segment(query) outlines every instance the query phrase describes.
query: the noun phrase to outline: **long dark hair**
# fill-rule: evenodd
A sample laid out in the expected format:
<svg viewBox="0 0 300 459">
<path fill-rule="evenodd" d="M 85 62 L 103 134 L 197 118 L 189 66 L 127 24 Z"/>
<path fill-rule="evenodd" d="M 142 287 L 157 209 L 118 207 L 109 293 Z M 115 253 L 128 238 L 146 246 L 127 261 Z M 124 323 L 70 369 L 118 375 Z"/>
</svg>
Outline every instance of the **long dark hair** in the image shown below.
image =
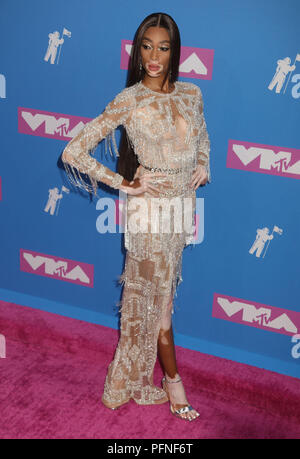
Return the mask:
<svg viewBox="0 0 300 459">
<path fill-rule="evenodd" d="M 168 31 L 170 38 L 170 57 L 168 70 L 162 84 L 162 89 L 168 77 L 171 84 L 178 80 L 180 53 L 181 42 L 179 30 L 174 20 L 168 14 L 162 13 L 153 13 L 144 19 L 136 31 L 133 42 L 127 77 L 126 87 L 129 87 L 144 79 L 145 71 L 140 64 L 142 63 L 141 52 L 142 39 L 146 30 L 150 27 L 163 27 Z M 121 140 L 120 140 L 118 164 L 118 173 L 128 180 L 132 180 L 139 164 L 138 159 L 128 139 L 125 128 L 122 128 Z"/>
</svg>

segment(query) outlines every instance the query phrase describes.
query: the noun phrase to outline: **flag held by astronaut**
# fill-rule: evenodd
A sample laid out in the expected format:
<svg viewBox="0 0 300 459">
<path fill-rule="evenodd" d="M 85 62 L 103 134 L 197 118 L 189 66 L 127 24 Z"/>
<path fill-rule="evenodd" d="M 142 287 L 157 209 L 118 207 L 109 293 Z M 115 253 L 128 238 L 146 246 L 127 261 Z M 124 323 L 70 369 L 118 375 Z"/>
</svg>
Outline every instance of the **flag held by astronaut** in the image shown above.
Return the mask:
<svg viewBox="0 0 300 459">
<path fill-rule="evenodd" d="M 63 35 L 67 35 L 70 39 L 71 37 L 71 31 L 67 30 L 69 29 L 64 28 L 63 31 Z"/>
<path fill-rule="evenodd" d="M 278 234 L 282 235 L 283 231 L 282 229 L 276 226 L 274 226 L 273 231 L 273 232 L 277 232 Z"/>
</svg>

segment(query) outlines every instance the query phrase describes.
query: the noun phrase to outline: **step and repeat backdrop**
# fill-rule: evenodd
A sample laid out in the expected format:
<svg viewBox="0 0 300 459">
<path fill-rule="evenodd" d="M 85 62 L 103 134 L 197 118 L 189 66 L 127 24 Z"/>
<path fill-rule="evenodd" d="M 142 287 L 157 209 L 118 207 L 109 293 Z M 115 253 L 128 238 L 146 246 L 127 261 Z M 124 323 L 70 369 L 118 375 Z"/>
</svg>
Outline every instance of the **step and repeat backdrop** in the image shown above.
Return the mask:
<svg viewBox="0 0 300 459">
<path fill-rule="evenodd" d="M 299 30 L 300 4 L 299 0 L 244 0 L 152 1 L 151 5 L 137 0 L 106 2 L 99 0 L 53 0 L 49 2 L 34 0 L 2 0 L 0 4 L 1 45 L 0 76 L 1 149 L 0 162 L 0 215 L 1 221 L 0 256 L 0 299 L 115 328 L 119 326 L 118 303 L 122 294 L 118 279 L 123 270 L 125 253 L 124 249 L 123 218 L 124 196 L 100 183 L 97 198 L 73 186 L 68 179 L 61 161 L 61 154 L 67 143 L 125 87 L 131 46 L 136 29 L 145 17 L 154 12 L 164 12 L 172 16 L 178 25 L 182 43 L 179 80 L 195 83 L 202 89 L 206 122 L 211 144 L 211 182 L 197 190 L 197 229 L 193 245 L 184 249 L 182 278 L 174 303 L 173 322 L 177 345 L 300 378 L 300 270 L 299 265 L 300 181 L 300 53 Z M 109 154 L 109 143 L 105 140 L 98 145 L 97 157 L 107 166 L 116 171 L 116 156 Z M 116 131 L 116 142 L 120 141 L 120 130 Z"/>
</svg>

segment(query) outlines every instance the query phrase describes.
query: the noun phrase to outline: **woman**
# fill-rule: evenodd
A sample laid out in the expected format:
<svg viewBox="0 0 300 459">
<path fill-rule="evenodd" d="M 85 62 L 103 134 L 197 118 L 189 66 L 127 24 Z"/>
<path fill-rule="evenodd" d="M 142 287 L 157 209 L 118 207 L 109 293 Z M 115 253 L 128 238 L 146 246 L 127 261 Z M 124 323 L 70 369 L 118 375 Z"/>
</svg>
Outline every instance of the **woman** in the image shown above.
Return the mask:
<svg viewBox="0 0 300 459">
<path fill-rule="evenodd" d="M 202 91 L 196 85 L 177 81 L 179 68 L 180 48 L 180 36 L 176 23 L 168 14 L 156 13 L 146 17 L 137 30 L 134 38 L 127 85 L 107 106 L 103 113 L 89 123 L 84 128 L 65 148 L 62 158 L 70 180 L 76 185 L 96 194 L 98 180 L 127 194 L 127 226 L 125 233 L 126 261 L 121 280 L 124 285 L 121 304 L 121 334 L 114 358 L 108 368 L 102 401 L 108 408 L 115 409 L 132 400 L 143 405 L 170 402 L 170 411 L 176 416 L 190 421 L 198 417 L 199 413 L 189 405 L 182 381 L 177 370 L 172 328 L 173 299 L 176 287 L 181 280 L 181 259 L 183 248 L 193 240 L 193 233 L 186 224 L 180 231 L 175 225 L 189 213 L 185 209 L 182 213 L 183 205 L 187 203 L 191 222 L 195 208 L 195 189 L 210 180 L 209 154 L 210 145 L 203 113 Z M 111 138 L 119 157 L 117 174 L 89 155 L 103 138 Z M 161 389 L 153 384 L 153 373 L 158 352 L 165 373 Z M 115 142 L 114 131 L 120 124 L 124 127 L 119 154 Z M 80 172 L 88 174 L 92 187 L 82 179 Z M 162 204 L 168 211 L 161 217 Z M 165 232 L 166 223 L 172 223 Z"/>
</svg>

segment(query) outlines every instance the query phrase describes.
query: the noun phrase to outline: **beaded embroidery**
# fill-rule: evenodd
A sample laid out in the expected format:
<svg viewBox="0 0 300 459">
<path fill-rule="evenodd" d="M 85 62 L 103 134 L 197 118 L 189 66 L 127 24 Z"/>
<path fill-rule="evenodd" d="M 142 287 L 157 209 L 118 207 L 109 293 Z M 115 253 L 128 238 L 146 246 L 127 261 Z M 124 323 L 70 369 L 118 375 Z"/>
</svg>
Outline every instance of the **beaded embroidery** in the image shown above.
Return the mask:
<svg viewBox="0 0 300 459">
<path fill-rule="evenodd" d="M 195 210 L 195 193 L 188 185 L 196 166 L 200 164 L 204 166 L 208 175 L 208 182 L 211 182 L 210 161 L 210 143 L 203 111 L 203 102 L 201 90 L 196 84 L 185 82 L 175 82 L 174 92 L 167 94 L 159 93 L 147 88 L 141 81 L 130 87 L 123 89 L 107 106 L 102 114 L 87 124 L 80 133 L 67 144 L 62 157 L 68 177 L 73 184 L 97 195 L 97 182 L 100 181 L 116 189 L 120 188 L 123 177 L 106 167 L 93 156 L 98 143 L 105 138 L 107 149 L 113 154 L 119 155 L 114 133 L 119 124 L 125 127 L 128 138 L 138 157 L 140 165 L 134 177 L 140 177 L 152 170 L 165 172 L 166 176 L 162 178 L 153 178 L 153 184 L 159 188 L 159 203 L 176 199 L 179 204 L 183 203 L 185 198 L 191 198 L 193 203 L 192 216 Z M 131 398 L 140 404 L 154 404 L 166 400 L 166 394 L 163 389 L 156 387 L 153 383 L 153 371 L 157 356 L 157 341 L 162 318 L 172 312 L 172 301 L 177 286 L 181 281 L 182 252 L 184 247 L 193 242 L 193 235 L 184 230 L 152 233 L 147 226 L 147 231 L 134 233 L 127 227 L 125 231 L 125 246 L 127 250 L 124 270 L 119 280 L 124 286 L 120 307 L 121 315 L 121 336 L 113 360 L 109 366 L 104 387 L 103 399 L 107 405 L 121 404 Z M 146 219 L 151 207 L 153 197 L 146 192 L 138 197 L 143 199 L 144 207 L 140 214 L 141 220 Z M 128 222 L 132 216 L 136 196 L 127 196 L 126 215 Z M 91 186 L 84 180 L 81 174 L 88 174 Z"/>
</svg>

